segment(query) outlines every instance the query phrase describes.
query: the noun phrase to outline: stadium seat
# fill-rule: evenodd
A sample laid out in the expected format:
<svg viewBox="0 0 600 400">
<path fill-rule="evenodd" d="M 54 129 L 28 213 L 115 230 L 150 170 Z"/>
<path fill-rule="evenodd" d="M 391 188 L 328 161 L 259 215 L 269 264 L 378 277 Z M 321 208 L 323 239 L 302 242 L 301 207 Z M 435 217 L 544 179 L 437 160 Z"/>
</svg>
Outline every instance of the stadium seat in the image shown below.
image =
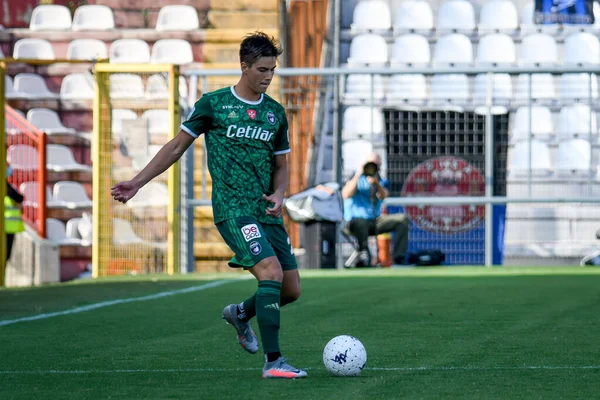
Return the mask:
<svg viewBox="0 0 600 400">
<path fill-rule="evenodd" d="M 435 74 L 431 80 L 431 96 L 433 100 L 447 102 L 463 102 L 469 99 L 470 95 L 469 90 L 469 84 L 468 77 L 463 74 Z"/>
<path fill-rule="evenodd" d="M 156 31 L 187 31 L 199 29 L 199 20 L 197 10 L 191 6 L 185 5 L 168 5 L 162 7 L 159 12 L 156 27 Z"/>
<path fill-rule="evenodd" d="M 431 59 L 429 42 L 424 36 L 416 34 L 406 34 L 396 38 L 394 42 L 392 50 L 391 63 L 393 65 L 404 65 L 408 64 L 412 65 L 419 64 L 428 64 Z"/>
<path fill-rule="evenodd" d="M 518 75 L 516 83 L 515 98 L 521 101 L 526 102 L 530 95 L 529 83 L 531 80 L 531 98 L 534 100 L 552 100 L 556 99 L 556 95 L 553 74 L 545 73 L 541 73 L 539 74 L 522 74 Z"/>
<path fill-rule="evenodd" d="M 74 13 L 72 27 L 72 31 L 106 30 L 112 30 L 115 26 L 113 14 L 112 10 L 108 7 L 104 5 L 82 5 L 77 8 Z"/>
<path fill-rule="evenodd" d="M 350 29 L 354 32 L 381 31 L 389 30 L 391 27 L 391 14 L 389 6 L 387 2 L 382 0 L 362 0 L 355 6 L 353 13 L 353 22 Z"/>
<path fill-rule="evenodd" d="M 388 47 L 385 38 L 379 35 L 367 33 L 358 35 L 352 39 L 350 46 L 350 52 L 348 60 L 348 64 L 351 66 L 370 65 L 372 66 L 385 64 L 388 60 Z"/>
<path fill-rule="evenodd" d="M 153 242 L 145 240 L 139 237 L 135 232 L 129 221 L 123 219 L 117 218 L 113 218 L 113 245 L 127 245 L 134 244 L 143 245 L 155 248 L 160 249 L 166 250 L 167 246 L 167 242 Z"/>
<path fill-rule="evenodd" d="M 28 182 L 23 182 L 19 187 L 19 191 L 24 197 L 24 206 L 37 206 L 39 202 L 38 195 L 38 181 L 30 181 Z M 49 208 L 56 208 L 61 206 L 60 202 L 56 202 L 49 187 L 46 185 L 46 206 Z"/>
<path fill-rule="evenodd" d="M 156 64 L 176 64 L 180 65 L 192 63 L 194 61 L 192 51 L 192 47 L 188 41 L 181 39 L 160 39 L 153 46 L 150 61 Z"/>
<path fill-rule="evenodd" d="M 31 99 L 46 98 L 54 98 L 58 97 L 58 94 L 49 91 L 44 80 L 40 75 L 29 73 L 20 73 L 15 76 L 14 81 L 14 89 L 18 96 Z"/>
<path fill-rule="evenodd" d="M 168 206 L 169 202 L 168 188 L 166 184 L 161 182 L 151 181 L 140 189 L 137 194 L 126 203 L 128 207 L 133 208 L 158 207 L 164 207 Z"/>
<path fill-rule="evenodd" d="M 70 60 L 85 60 L 104 59 L 108 58 L 108 52 L 106 44 L 103 41 L 95 39 L 75 39 L 69 43 L 66 57 Z"/>
<path fill-rule="evenodd" d="M 134 74 L 119 74 L 110 74 L 110 94 L 111 98 L 116 99 L 135 98 L 139 99 L 144 98 L 145 94 L 144 84 L 140 75 Z"/>
<path fill-rule="evenodd" d="M 76 161 L 70 148 L 66 146 L 57 144 L 48 144 L 46 149 L 47 159 L 47 169 L 56 172 L 77 172 L 75 171 L 84 172 L 91 172 L 92 168 L 90 166 L 81 164 Z"/>
<path fill-rule="evenodd" d="M 533 0 L 529 0 L 523 7 L 521 15 L 521 24 L 525 26 L 530 26 L 534 25 L 534 19 L 535 5 Z"/>
<path fill-rule="evenodd" d="M 66 226 L 66 237 L 70 239 L 75 239 L 81 241 L 81 237 L 78 229 L 79 223 L 82 219 L 79 217 L 74 217 L 76 218 L 71 218 L 67 221 Z"/>
<path fill-rule="evenodd" d="M 518 12 L 513 1 L 509 0 L 492 0 L 483 4 L 480 11 L 480 16 L 478 28 L 480 33 L 493 32 L 512 32 L 519 28 Z"/>
<path fill-rule="evenodd" d="M 112 133 L 117 136 L 122 133 L 122 120 L 135 120 L 138 118 L 136 113 L 132 110 L 126 109 L 112 109 L 111 119 Z"/>
<path fill-rule="evenodd" d="M 584 73 L 568 73 L 560 75 L 559 87 L 561 99 L 568 102 L 574 100 L 588 101 L 590 97 L 594 99 L 598 98 L 598 82 L 597 75 Z"/>
<path fill-rule="evenodd" d="M 473 60 L 473 51 L 471 43 L 468 37 L 462 34 L 458 34 L 450 34 L 439 38 L 434 49 L 433 62 L 436 64 L 470 64 Z"/>
<path fill-rule="evenodd" d="M 146 63 L 150 61 L 150 52 L 148 44 L 144 41 L 139 39 L 120 39 L 113 41 L 110 47 L 109 58 L 111 63 Z"/>
<path fill-rule="evenodd" d="M 591 149 L 590 143 L 584 139 L 571 139 L 559 142 L 558 146 L 556 162 L 556 171 L 558 175 L 582 175 L 586 176 L 590 171 Z"/>
<path fill-rule="evenodd" d="M 31 16 L 29 29 L 33 31 L 50 30 L 66 30 L 71 28 L 71 15 L 70 11 L 67 7 L 60 5 L 39 5 L 34 8 Z"/>
<path fill-rule="evenodd" d="M 78 224 L 77 228 L 82 241 L 82 245 L 91 245 L 93 239 L 92 237 L 93 233 L 92 220 L 93 222 L 91 213 L 87 212 L 83 212 Z"/>
<path fill-rule="evenodd" d="M 34 126 L 48 135 L 65 134 L 74 135 L 77 133 L 75 129 L 65 127 L 62 123 L 57 113 L 52 110 L 44 108 L 32 108 L 27 113 L 27 120 Z"/>
<path fill-rule="evenodd" d="M 55 60 L 55 54 L 52 46 L 50 42 L 44 39 L 29 38 L 27 39 L 21 39 L 17 40 L 14 46 L 13 55 L 14 59 L 30 59 L 51 60 Z"/>
<path fill-rule="evenodd" d="M 56 243 L 59 245 L 80 245 L 80 240 L 67 237 L 65 224 L 61 221 L 57 219 L 53 218 L 46 218 L 46 227 L 47 239 Z"/>
<path fill-rule="evenodd" d="M 61 84 L 60 95 L 61 99 L 68 100 L 85 100 L 94 98 L 94 85 L 93 78 L 87 74 L 81 73 L 73 73 L 64 77 Z"/>
<path fill-rule="evenodd" d="M 363 137 L 368 140 L 371 139 L 371 135 L 382 136 L 384 132 L 384 115 L 380 108 L 365 106 L 350 106 L 344 111 L 343 118 L 343 140 L 357 139 Z"/>
<path fill-rule="evenodd" d="M 495 104 L 499 102 L 504 103 L 510 101 L 513 96 L 512 80 L 509 74 L 501 73 L 493 74 L 492 81 L 492 88 L 491 92 L 492 98 L 492 104 Z M 475 77 L 474 88 L 474 101 L 484 105 L 487 98 L 488 82 L 488 78 L 487 74 L 480 74 Z"/>
<path fill-rule="evenodd" d="M 425 100 L 427 97 L 427 84 L 425 76 L 421 74 L 404 74 L 400 75 L 392 75 L 388 95 L 389 99 L 414 100 Z"/>
<path fill-rule="evenodd" d="M 519 50 L 519 58 L 518 60 L 521 65 L 528 65 L 553 64 L 558 63 L 558 52 L 556 43 L 553 37 L 544 33 L 534 33 L 523 38 Z"/>
<path fill-rule="evenodd" d="M 600 42 L 596 36 L 590 33 L 584 32 L 578 32 L 570 35 L 566 37 L 564 44 L 563 65 L 584 64 L 589 64 L 594 65 L 600 63 Z"/>
<path fill-rule="evenodd" d="M 480 38 L 477 48 L 477 57 L 476 61 L 480 65 L 514 64 L 516 61 L 516 52 L 515 45 L 511 37 L 505 34 L 499 33 L 491 33 Z"/>
<path fill-rule="evenodd" d="M 5 93 L 5 97 L 9 99 L 17 97 L 14 87 L 13 79 L 8 75 L 5 75 L 5 88 L 4 86 Z"/>
<path fill-rule="evenodd" d="M 476 28 L 474 7 L 468 0 L 446 0 L 441 5 L 438 10 L 436 22 L 436 31 L 471 31 Z"/>
<path fill-rule="evenodd" d="M 4 54 L 1 48 L 0 49 L 0 58 L 5 58 Z"/>
<path fill-rule="evenodd" d="M 429 31 L 433 29 L 434 25 L 433 12 L 428 2 L 421 0 L 405 0 L 396 9 L 394 16 L 394 31 L 397 33 L 402 33 L 414 31 Z"/>
<path fill-rule="evenodd" d="M 558 118 L 558 123 L 557 134 L 559 140 L 568 139 L 575 137 L 580 137 L 587 140 L 590 135 L 590 131 L 595 140 L 598 133 L 597 122 L 597 117 L 596 113 L 592 111 L 588 105 L 579 103 L 578 103 L 561 108 Z"/>
<path fill-rule="evenodd" d="M 15 144 L 8 147 L 7 152 L 7 160 L 8 162 L 14 170 L 30 171 L 34 171 L 38 169 L 39 155 L 37 149 L 31 146 L 23 144 Z"/>
<path fill-rule="evenodd" d="M 359 139 L 357 140 L 353 140 L 345 141 L 342 145 L 342 155 L 344 175 L 352 175 L 358 171 L 363 165 L 365 161 L 365 156 L 373 151 L 373 146 L 371 142 L 367 140 Z"/>
<path fill-rule="evenodd" d="M 152 74 L 148 79 L 146 83 L 145 94 L 146 98 L 151 99 L 168 99 L 168 90 L 167 81 L 166 77 L 161 74 Z M 187 98 L 188 94 L 188 89 L 187 84 L 185 78 L 181 75 L 179 78 L 179 95 L 184 98 Z"/>
<path fill-rule="evenodd" d="M 63 206 L 70 209 L 85 208 L 91 208 L 93 203 L 87 194 L 84 187 L 79 182 L 69 181 L 60 181 L 55 183 L 53 190 L 53 197 L 55 201 L 61 202 Z"/>
<path fill-rule="evenodd" d="M 372 95 L 374 99 L 382 99 L 384 96 L 384 84 L 381 75 L 358 74 L 354 74 L 346 77 L 345 97 L 348 99 L 363 100 L 370 100 Z"/>
<path fill-rule="evenodd" d="M 512 149 L 509 149 L 508 166 L 509 174 L 513 177 L 519 177 L 523 178 L 528 176 L 530 147 L 528 141 L 524 140 L 516 143 Z M 531 142 L 531 172 L 533 176 L 540 177 L 548 176 L 552 174 L 550 151 L 547 144 L 538 140 L 534 139 Z"/>
<path fill-rule="evenodd" d="M 148 121 L 148 131 L 150 135 L 168 135 L 170 132 L 170 115 L 168 110 L 156 109 L 154 110 L 148 110 L 144 111 L 141 117 Z"/>
<path fill-rule="evenodd" d="M 527 107 L 519 107 L 515 113 L 511 130 L 510 131 L 513 141 L 517 141 L 528 138 L 530 127 L 530 121 L 529 117 L 531 112 L 531 131 L 533 136 L 537 139 L 547 139 L 554 134 L 552 115 L 550 110 L 548 107 L 535 105 L 531 107 L 531 110 Z"/>
</svg>

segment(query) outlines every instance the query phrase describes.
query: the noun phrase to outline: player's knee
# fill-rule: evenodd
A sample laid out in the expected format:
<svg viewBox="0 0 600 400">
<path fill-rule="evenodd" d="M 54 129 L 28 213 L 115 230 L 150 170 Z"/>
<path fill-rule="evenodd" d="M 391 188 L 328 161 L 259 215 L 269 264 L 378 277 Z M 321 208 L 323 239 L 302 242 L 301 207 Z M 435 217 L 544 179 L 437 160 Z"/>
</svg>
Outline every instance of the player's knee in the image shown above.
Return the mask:
<svg viewBox="0 0 600 400">
<path fill-rule="evenodd" d="M 268 280 L 282 282 L 283 278 L 283 272 L 280 264 L 276 257 L 269 257 L 256 264 L 253 268 L 255 274 L 259 281 Z"/>
<path fill-rule="evenodd" d="M 289 304 L 294 302 L 300 298 L 301 294 L 301 288 L 299 287 L 294 287 L 296 288 L 286 290 L 282 295 L 282 302 L 285 304 Z"/>
</svg>

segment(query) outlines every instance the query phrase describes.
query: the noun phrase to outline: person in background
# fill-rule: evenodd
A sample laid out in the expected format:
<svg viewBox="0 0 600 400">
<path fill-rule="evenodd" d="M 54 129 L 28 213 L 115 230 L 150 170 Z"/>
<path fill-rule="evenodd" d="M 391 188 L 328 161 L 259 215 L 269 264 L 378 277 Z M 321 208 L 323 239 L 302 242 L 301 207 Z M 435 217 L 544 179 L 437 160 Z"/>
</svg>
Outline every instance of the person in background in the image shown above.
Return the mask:
<svg viewBox="0 0 600 400">
<path fill-rule="evenodd" d="M 389 194 L 387 187 L 389 183 L 379 175 L 379 171 L 381 163 L 381 159 L 377 153 L 371 153 L 366 156 L 366 161 L 363 166 L 345 185 L 342 190 L 342 196 L 344 200 L 344 214 L 345 224 L 343 228 L 343 232 L 357 238 L 359 255 L 356 267 L 373 265 L 368 245 L 368 238 L 379 234 L 393 232 L 395 233 L 393 243 L 392 257 L 395 264 L 403 264 L 407 252 L 409 233 L 409 221 L 405 214 L 381 215 L 381 203 Z"/>
<path fill-rule="evenodd" d="M 13 244 L 16 233 L 24 231 L 24 225 L 22 220 L 21 205 L 25 198 L 7 181 L 6 194 L 4 201 L 5 212 L 4 213 L 4 219 L 6 238 L 6 261 L 7 263 L 11 256 Z M 12 175 L 12 168 L 8 165 L 7 172 L 7 178 Z"/>
</svg>

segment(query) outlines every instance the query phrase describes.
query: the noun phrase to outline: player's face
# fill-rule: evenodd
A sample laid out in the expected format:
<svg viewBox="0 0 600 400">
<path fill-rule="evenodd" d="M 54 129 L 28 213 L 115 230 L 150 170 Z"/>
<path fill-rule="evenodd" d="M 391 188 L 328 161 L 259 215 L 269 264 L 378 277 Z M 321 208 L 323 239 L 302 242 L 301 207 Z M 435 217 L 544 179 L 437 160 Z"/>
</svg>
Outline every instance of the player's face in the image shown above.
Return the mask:
<svg viewBox="0 0 600 400">
<path fill-rule="evenodd" d="M 276 66 L 276 57 L 262 57 L 250 66 L 242 62 L 243 72 L 246 76 L 246 80 L 250 89 L 256 93 L 264 93 L 268 88 L 274 75 L 274 73 Z"/>
</svg>

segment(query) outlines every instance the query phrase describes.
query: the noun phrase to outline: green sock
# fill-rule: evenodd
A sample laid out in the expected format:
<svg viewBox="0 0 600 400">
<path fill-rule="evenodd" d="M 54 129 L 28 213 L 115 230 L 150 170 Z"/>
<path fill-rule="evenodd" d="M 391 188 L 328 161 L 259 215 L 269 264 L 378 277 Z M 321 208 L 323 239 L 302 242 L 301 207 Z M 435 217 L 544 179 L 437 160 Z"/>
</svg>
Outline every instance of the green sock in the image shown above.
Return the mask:
<svg viewBox="0 0 600 400">
<path fill-rule="evenodd" d="M 281 283 L 276 281 L 259 281 L 255 304 L 258 323 L 262 341 L 264 353 L 274 353 L 280 351 L 279 346 L 280 309 L 280 301 Z"/>
<path fill-rule="evenodd" d="M 243 302 L 238 305 L 238 317 L 242 322 L 247 322 L 256 315 L 256 293 L 251 297 L 247 299 Z"/>
</svg>

